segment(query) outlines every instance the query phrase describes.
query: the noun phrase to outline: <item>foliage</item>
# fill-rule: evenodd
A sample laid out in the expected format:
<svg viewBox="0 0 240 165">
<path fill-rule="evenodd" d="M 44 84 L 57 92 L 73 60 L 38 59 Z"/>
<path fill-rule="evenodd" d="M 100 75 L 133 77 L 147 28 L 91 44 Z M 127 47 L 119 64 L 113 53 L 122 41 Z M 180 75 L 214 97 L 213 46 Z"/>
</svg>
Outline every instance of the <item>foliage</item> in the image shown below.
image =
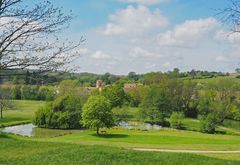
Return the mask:
<svg viewBox="0 0 240 165">
<path fill-rule="evenodd" d="M 165 88 L 158 86 L 153 86 L 149 87 L 146 93 L 140 106 L 141 107 L 141 111 L 140 112 L 143 120 L 150 123 L 151 124 L 155 124 L 166 125 L 166 123 L 165 119 L 171 112 L 170 104 L 171 100 L 169 90 Z"/>
<path fill-rule="evenodd" d="M 170 124 L 171 128 L 178 129 L 183 129 L 183 124 L 184 114 L 182 113 L 177 112 L 173 112 L 169 120 L 170 122 Z"/>
<path fill-rule="evenodd" d="M 208 114 L 206 117 L 201 117 L 200 121 L 201 127 L 201 131 L 205 133 L 209 133 L 211 134 L 216 132 L 216 128 L 218 123 L 217 120 L 218 122 L 217 116 L 213 113 Z"/>
<path fill-rule="evenodd" d="M 129 107 L 125 107 L 121 108 L 115 108 L 111 111 L 113 111 L 114 119 L 114 120 L 116 123 L 117 124 L 123 121 L 127 122 L 131 117 L 132 119 L 132 115 L 129 113 L 128 108 Z"/>
<path fill-rule="evenodd" d="M 72 95 L 64 95 L 59 97 L 51 103 L 50 103 L 43 108 L 39 110 L 35 113 L 34 124 L 38 126 L 43 128 L 66 129 L 80 128 L 81 127 L 80 123 L 81 117 L 81 110 L 82 106 L 80 98 Z"/>
<path fill-rule="evenodd" d="M 112 108 L 117 107 L 121 107 L 124 103 L 124 102 L 126 99 L 126 95 L 122 87 L 118 85 L 113 85 L 115 86 L 111 86 L 106 88 L 102 91 L 102 95 L 107 98 L 108 98 L 111 104 L 111 106 Z"/>
<path fill-rule="evenodd" d="M 111 110 L 111 105 L 110 101 L 103 96 L 97 95 L 99 96 L 91 96 L 83 107 L 82 118 L 82 122 L 85 127 L 94 128 L 98 129 L 97 130 L 97 134 L 99 134 L 99 128 L 107 127 L 108 128 L 114 126 L 113 114 Z"/>
</svg>

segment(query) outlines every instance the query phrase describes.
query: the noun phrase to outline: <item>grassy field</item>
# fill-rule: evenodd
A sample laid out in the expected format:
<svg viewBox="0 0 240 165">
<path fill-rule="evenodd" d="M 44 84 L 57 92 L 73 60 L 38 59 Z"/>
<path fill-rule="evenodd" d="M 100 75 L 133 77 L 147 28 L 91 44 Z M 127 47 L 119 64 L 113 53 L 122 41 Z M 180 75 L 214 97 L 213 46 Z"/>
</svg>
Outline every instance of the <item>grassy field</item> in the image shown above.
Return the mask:
<svg viewBox="0 0 240 165">
<path fill-rule="evenodd" d="M 89 130 L 76 132 L 63 136 L 55 137 L 50 139 L 46 138 L 42 138 L 36 139 L 42 141 L 56 142 L 75 143 L 73 144 L 101 145 L 112 146 L 128 148 L 147 148 L 170 149 L 181 149 L 212 150 L 240 150 L 240 136 L 224 135 L 212 135 L 195 132 L 181 131 L 171 130 L 147 131 L 128 130 L 120 129 L 110 129 L 107 134 L 99 136 L 96 135 L 94 131 Z"/>
<path fill-rule="evenodd" d="M 45 104 L 45 102 L 37 101 L 16 100 L 15 100 L 13 103 L 13 108 L 9 110 L 3 112 L 3 119 L 0 119 L 0 127 L 7 126 L 15 125 L 24 123 L 28 123 L 31 122 L 35 112 L 37 110 Z"/>
<path fill-rule="evenodd" d="M 4 137 L 6 138 L 0 138 L 0 164 L 9 165 L 16 164 L 20 165 L 45 164 L 56 164 L 60 165 L 71 164 L 94 164 L 103 165 L 107 164 L 116 165 L 136 164 L 141 165 L 153 165 L 157 164 L 161 165 L 176 165 L 174 164 L 183 165 L 189 164 L 194 165 L 223 165 L 227 164 L 232 165 L 236 165 L 240 163 L 239 161 L 229 160 L 223 160 L 216 158 L 212 158 L 204 156 L 191 154 L 169 153 L 146 152 L 134 151 L 125 149 L 101 146 L 91 146 L 60 143 L 38 142 L 34 142 Z"/>
<path fill-rule="evenodd" d="M 0 136 L 0 164 L 75 164 L 167 164 L 214 164 L 240 164 L 240 154 L 190 154 L 170 153 L 148 152 L 132 151 L 132 148 L 144 148 L 196 150 L 240 150 L 240 136 L 237 134 L 232 135 L 228 134 L 214 134 L 216 135 L 205 134 L 193 131 L 185 131 L 173 130 L 166 128 L 159 130 L 144 131 L 138 130 L 131 130 L 116 128 L 107 130 L 107 134 L 97 136 L 94 130 L 69 130 L 71 131 L 42 129 L 36 128 L 39 136 L 30 138 L 12 135 L 4 136 Z M 6 111 L 4 114 L 6 118 L 0 122 L 2 124 L 8 125 L 31 121 L 35 111 L 40 107 L 44 105 L 44 102 L 28 101 L 16 101 L 17 109 L 15 110 Z M 199 121 L 194 119 L 184 119 L 184 125 L 190 130 L 199 130 Z M 130 109 L 133 113 L 137 113 L 137 109 Z"/>
</svg>

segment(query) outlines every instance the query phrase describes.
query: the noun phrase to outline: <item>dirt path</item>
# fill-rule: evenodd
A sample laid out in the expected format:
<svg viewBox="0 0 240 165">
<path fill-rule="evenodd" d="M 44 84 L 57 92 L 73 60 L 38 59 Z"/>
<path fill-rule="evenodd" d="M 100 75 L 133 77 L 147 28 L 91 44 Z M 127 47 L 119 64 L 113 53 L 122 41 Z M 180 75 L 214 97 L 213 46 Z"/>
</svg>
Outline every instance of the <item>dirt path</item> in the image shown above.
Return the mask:
<svg viewBox="0 0 240 165">
<path fill-rule="evenodd" d="M 216 151 L 200 150 L 177 150 L 161 149 L 153 149 L 137 148 L 133 148 L 133 150 L 140 151 L 155 152 L 165 152 L 180 153 L 217 153 L 219 154 L 223 153 L 221 154 L 234 153 L 240 153 L 240 150 L 236 151 Z"/>
</svg>

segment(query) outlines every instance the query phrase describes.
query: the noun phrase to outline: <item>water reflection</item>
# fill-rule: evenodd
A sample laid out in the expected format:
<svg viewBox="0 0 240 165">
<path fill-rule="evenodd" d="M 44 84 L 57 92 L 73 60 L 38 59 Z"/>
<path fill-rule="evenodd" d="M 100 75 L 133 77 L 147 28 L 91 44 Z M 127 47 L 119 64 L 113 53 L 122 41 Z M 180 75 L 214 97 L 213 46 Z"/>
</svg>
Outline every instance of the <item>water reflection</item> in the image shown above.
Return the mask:
<svg viewBox="0 0 240 165">
<path fill-rule="evenodd" d="M 10 127 L 7 127 L 1 130 L 2 132 L 15 134 L 17 135 L 26 136 L 30 137 L 33 136 L 32 131 L 33 133 L 33 129 L 37 126 L 35 126 L 32 124 L 25 124 L 23 125 L 14 126 Z"/>
<path fill-rule="evenodd" d="M 118 127 L 126 129 L 130 129 L 141 130 L 158 130 L 162 129 L 162 127 L 158 125 L 152 125 L 148 123 L 138 122 L 120 122 L 118 126 Z"/>
<path fill-rule="evenodd" d="M 2 132 L 14 134 L 23 136 L 32 137 L 53 137 L 65 135 L 75 133 L 80 131 L 82 130 L 66 130 L 48 129 L 38 128 L 32 124 L 26 124 L 22 125 L 9 127 L 7 127 L 1 130 Z M 145 130 L 158 130 L 162 129 L 162 127 L 158 125 L 154 125 L 152 126 L 151 124 L 138 122 L 120 122 L 118 126 L 120 128 L 129 129 L 140 130 L 144 131 Z"/>
</svg>

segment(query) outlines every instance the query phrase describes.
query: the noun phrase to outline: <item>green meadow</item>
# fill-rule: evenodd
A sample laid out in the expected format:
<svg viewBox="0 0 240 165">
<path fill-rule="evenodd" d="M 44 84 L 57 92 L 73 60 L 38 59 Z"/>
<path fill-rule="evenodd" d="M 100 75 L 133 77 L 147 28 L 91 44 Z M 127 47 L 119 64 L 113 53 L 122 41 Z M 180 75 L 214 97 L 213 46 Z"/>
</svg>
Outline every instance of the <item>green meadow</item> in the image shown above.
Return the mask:
<svg viewBox="0 0 240 165">
<path fill-rule="evenodd" d="M 185 119 L 184 123 L 188 130 L 176 130 L 165 128 L 158 130 L 151 130 L 123 129 L 116 127 L 110 129 L 106 129 L 106 133 L 99 136 L 96 135 L 95 130 L 56 130 L 36 128 L 33 130 L 38 133 L 36 137 L 23 137 L 15 135 L 8 135 L 2 134 L 0 140 L 0 164 L 67 164 L 67 162 L 72 162 L 72 164 L 92 164 L 92 162 L 98 162 L 95 164 L 184 164 L 191 162 L 191 164 L 240 164 L 240 154 L 215 154 L 203 153 L 199 154 L 181 153 L 172 153 L 133 151 L 133 148 L 160 149 L 183 150 L 203 150 L 210 151 L 214 150 L 229 151 L 240 149 L 240 136 L 236 133 L 237 129 L 230 128 L 236 132 L 232 134 L 228 132 L 225 134 L 206 134 L 194 131 L 188 131 L 198 129 L 199 123 L 197 120 L 189 119 Z M 18 109 L 6 111 L 4 120 L 0 120 L 0 124 L 5 125 L 19 124 L 27 122 L 31 122 L 35 111 L 40 107 L 44 105 L 44 102 L 28 101 L 16 101 Z M 136 109 L 130 109 L 132 111 L 136 112 Z"/>
</svg>

